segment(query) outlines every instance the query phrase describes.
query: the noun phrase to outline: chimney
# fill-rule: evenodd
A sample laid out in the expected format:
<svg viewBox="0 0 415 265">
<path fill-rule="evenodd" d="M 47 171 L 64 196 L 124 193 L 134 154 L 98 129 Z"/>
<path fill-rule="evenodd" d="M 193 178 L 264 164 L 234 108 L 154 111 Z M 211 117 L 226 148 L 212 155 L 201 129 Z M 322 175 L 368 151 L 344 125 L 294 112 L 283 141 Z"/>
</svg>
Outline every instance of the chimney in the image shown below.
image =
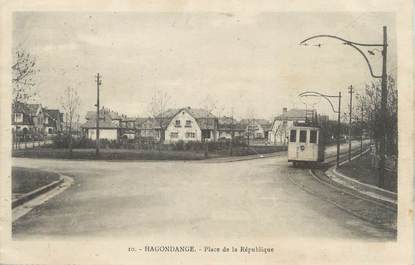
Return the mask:
<svg viewBox="0 0 415 265">
<path fill-rule="evenodd" d="M 282 111 L 284 115 L 287 111 L 287 107 L 284 107 L 282 110 Z"/>
</svg>

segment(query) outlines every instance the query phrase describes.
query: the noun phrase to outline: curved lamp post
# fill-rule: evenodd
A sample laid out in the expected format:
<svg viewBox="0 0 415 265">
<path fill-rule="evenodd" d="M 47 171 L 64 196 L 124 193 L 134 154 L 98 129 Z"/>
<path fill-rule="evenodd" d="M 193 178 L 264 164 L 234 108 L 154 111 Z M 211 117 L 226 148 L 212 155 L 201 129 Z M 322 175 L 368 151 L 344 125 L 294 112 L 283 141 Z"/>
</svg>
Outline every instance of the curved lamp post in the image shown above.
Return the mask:
<svg viewBox="0 0 415 265">
<path fill-rule="evenodd" d="M 338 118 L 337 135 L 336 140 L 337 144 L 336 165 L 339 166 L 340 150 L 340 133 L 341 125 L 340 121 L 341 105 L 341 92 L 339 92 L 338 96 L 330 95 L 328 95 L 313 91 L 305 91 L 307 92 L 303 92 L 298 95 L 300 97 L 320 97 L 325 99 L 330 105 L 333 111 L 333 112 L 338 114 Z M 338 107 L 337 112 L 330 98 L 338 98 Z"/>
<path fill-rule="evenodd" d="M 383 25 L 383 43 L 361 43 L 350 41 L 340 37 L 333 35 L 315 35 L 308 38 L 304 40 L 299 43 L 301 45 L 308 46 L 307 41 L 314 39 L 321 38 L 329 38 L 336 39 L 342 41 L 344 45 L 348 45 L 356 50 L 362 55 L 368 66 L 370 73 L 373 78 L 377 78 L 381 79 L 381 113 L 382 117 L 386 118 L 387 92 L 387 72 L 386 68 L 387 54 L 387 27 Z M 382 55 L 382 74 L 378 75 L 374 74 L 372 67 L 367 57 L 363 51 L 358 47 L 382 47 L 381 53 Z M 385 156 L 385 143 L 386 139 L 385 134 L 387 124 L 384 122 L 382 125 L 380 132 L 380 157 L 379 170 L 380 168 L 379 186 L 384 187 Z M 372 50 L 368 50 L 368 54 L 374 55 L 374 50 L 380 51 L 376 48 Z M 321 48 L 321 44 L 319 44 L 314 46 Z"/>
</svg>

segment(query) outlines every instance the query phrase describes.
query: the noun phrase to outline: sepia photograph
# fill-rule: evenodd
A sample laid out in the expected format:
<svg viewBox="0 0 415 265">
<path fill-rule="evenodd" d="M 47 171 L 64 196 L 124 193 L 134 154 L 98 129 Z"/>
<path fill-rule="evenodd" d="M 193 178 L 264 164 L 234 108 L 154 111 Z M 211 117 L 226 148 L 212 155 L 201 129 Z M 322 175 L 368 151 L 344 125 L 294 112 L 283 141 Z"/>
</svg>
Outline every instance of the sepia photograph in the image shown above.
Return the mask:
<svg viewBox="0 0 415 265">
<path fill-rule="evenodd" d="M 212 255 L 217 254 L 260 255 L 271 260 L 283 252 L 272 242 L 339 241 L 362 246 L 377 244 L 397 244 L 400 232 L 398 217 L 399 180 L 403 176 L 399 174 L 402 137 L 398 128 L 398 33 L 397 14 L 393 12 L 368 11 L 362 12 L 228 12 L 198 11 L 180 12 L 19 10 L 11 12 L 10 64 L 3 68 L 10 75 L 9 124 L 2 122 L 9 135 L 11 231 L 11 241 L 15 244 L 42 242 L 89 240 L 96 241 L 141 239 L 124 250 L 128 255 L 179 255 Z M 368 251 L 364 264 L 371 264 L 373 254 Z M 226 245 L 212 242 L 240 242 Z"/>
</svg>

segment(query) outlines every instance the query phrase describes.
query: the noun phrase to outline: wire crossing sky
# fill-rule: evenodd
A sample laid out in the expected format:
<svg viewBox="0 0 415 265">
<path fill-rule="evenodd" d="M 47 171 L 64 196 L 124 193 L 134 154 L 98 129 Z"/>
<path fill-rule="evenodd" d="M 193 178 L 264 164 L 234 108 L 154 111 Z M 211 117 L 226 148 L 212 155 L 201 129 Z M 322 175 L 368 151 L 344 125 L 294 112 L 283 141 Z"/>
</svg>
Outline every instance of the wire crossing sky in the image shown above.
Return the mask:
<svg viewBox="0 0 415 265">
<path fill-rule="evenodd" d="M 315 102 L 304 102 L 296 96 L 303 91 L 312 90 L 327 94 L 336 94 L 340 91 L 347 98 L 347 87 L 353 85 L 359 93 L 366 83 L 374 81 L 362 56 L 355 50 L 337 40 L 327 39 L 311 40 L 308 46 L 302 46 L 298 43 L 311 35 L 322 34 L 336 35 L 351 41 L 367 43 L 382 43 L 382 26 L 388 26 L 388 68 L 396 77 L 396 45 L 394 16 L 388 13 L 260 13 L 253 15 L 226 13 L 169 13 L 101 12 L 97 13 L 45 12 L 19 12 L 14 14 L 13 42 L 14 48 L 29 50 L 37 59 L 40 72 L 35 78 L 41 103 L 51 108 L 59 107 L 58 99 L 67 86 L 74 87 L 82 97 L 81 117 L 89 110 L 93 110 L 96 99 L 95 75 L 99 72 L 103 76 L 100 99 L 103 106 L 133 116 L 146 116 L 155 89 L 167 92 L 171 98 L 171 107 L 203 107 L 207 98 L 214 100 L 218 115 L 231 115 L 232 108 L 236 117 L 241 118 L 254 114 L 259 118 L 271 118 L 281 113 L 283 107 L 305 108 L 305 104 L 316 107 L 319 112 L 334 116 L 329 105 L 323 101 Z M 364 48 L 376 74 L 380 74 L 382 58 L 380 52 L 375 50 L 373 56 Z M 341 108 L 346 109 L 348 100 L 344 98 Z"/>
</svg>

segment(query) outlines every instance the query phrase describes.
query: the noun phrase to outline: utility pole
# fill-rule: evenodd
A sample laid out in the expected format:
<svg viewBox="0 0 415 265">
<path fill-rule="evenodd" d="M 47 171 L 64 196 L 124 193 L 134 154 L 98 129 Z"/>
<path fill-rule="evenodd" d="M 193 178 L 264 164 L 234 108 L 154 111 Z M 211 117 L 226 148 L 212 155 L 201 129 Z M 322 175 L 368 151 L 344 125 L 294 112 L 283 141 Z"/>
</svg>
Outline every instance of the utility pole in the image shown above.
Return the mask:
<svg viewBox="0 0 415 265">
<path fill-rule="evenodd" d="M 341 92 L 339 92 L 338 99 L 339 97 L 338 106 L 338 118 L 337 135 L 337 147 L 336 162 L 336 166 L 339 167 L 340 161 L 340 142 L 341 124 Z"/>
<path fill-rule="evenodd" d="M 381 126 L 380 138 L 380 146 L 379 177 L 379 186 L 384 187 L 385 163 L 385 156 L 386 134 L 386 130 L 387 126 L 386 122 L 387 110 L 386 111 L 387 103 L 387 63 L 387 27 L 383 25 L 383 43 L 382 58 L 383 60 L 381 82 L 381 116 L 384 121 Z"/>
<path fill-rule="evenodd" d="M 351 150 L 352 144 L 351 140 L 352 132 L 352 101 L 354 90 L 353 92 L 353 88 L 352 84 L 349 88 L 350 99 L 349 108 L 349 143 L 348 157 L 349 163 L 351 160 Z"/>
<path fill-rule="evenodd" d="M 100 146 L 99 129 L 100 111 L 99 92 L 99 86 L 100 86 L 102 82 L 100 78 L 101 78 L 100 74 L 98 72 L 96 76 L 97 92 L 97 101 L 96 105 L 97 109 L 96 118 L 96 156 L 98 157 L 100 153 Z"/>
</svg>

